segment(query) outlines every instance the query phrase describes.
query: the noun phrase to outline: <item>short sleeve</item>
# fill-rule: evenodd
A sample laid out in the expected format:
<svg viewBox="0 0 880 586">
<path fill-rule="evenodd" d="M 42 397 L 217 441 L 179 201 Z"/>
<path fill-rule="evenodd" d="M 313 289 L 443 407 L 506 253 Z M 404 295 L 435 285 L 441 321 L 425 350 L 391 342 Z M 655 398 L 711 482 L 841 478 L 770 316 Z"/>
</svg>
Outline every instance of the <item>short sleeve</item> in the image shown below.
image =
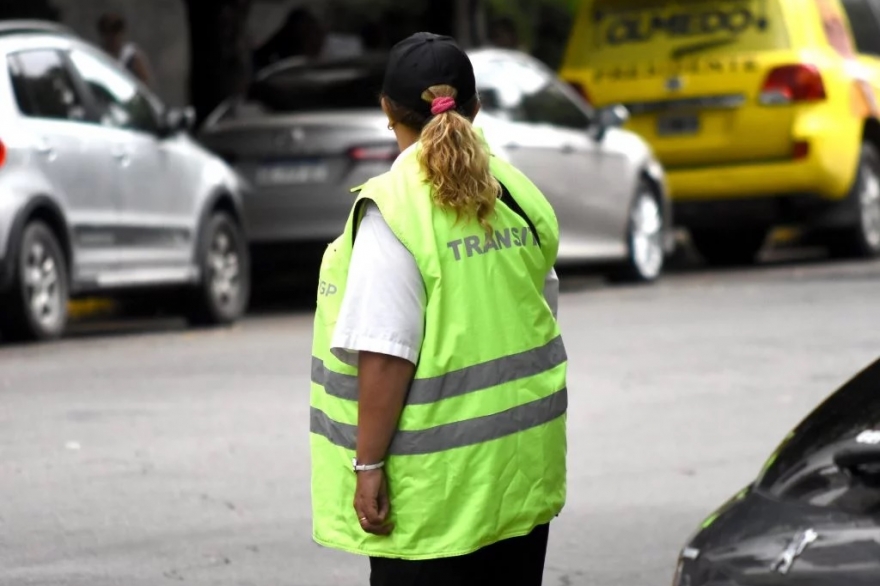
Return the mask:
<svg viewBox="0 0 880 586">
<path fill-rule="evenodd" d="M 559 290 L 559 278 L 554 268 L 551 268 L 545 279 L 544 292 L 544 296 L 555 318 L 558 316 Z"/>
<path fill-rule="evenodd" d="M 349 364 L 357 365 L 357 352 L 364 351 L 388 355 L 404 359 L 417 365 L 424 334 L 426 299 L 425 286 L 414 257 L 398 239 L 385 221 L 376 205 L 369 201 L 358 230 L 353 249 L 345 293 L 331 344 L 331 350 L 336 357 Z"/>
</svg>

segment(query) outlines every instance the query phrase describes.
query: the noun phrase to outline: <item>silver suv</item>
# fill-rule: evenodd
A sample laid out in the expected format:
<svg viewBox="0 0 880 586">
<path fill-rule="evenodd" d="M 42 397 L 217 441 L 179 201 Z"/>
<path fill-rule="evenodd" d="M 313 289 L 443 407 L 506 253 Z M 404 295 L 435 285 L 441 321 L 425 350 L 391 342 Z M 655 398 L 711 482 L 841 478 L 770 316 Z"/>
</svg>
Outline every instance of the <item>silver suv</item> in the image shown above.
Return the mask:
<svg viewBox="0 0 880 586">
<path fill-rule="evenodd" d="M 10 21 L 0 23 L 0 61 L 6 72 L 0 74 L 0 332 L 4 339 L 41 340 L 59 337 L 66 327 L 68 298 L 96 293 L 111 294 L 162 287 L 179 293 L 191 322 L 205 325 L 230 323 L 241 317 L 249 295 L 249 259 L 241 219 L 241 181 L 223 161 L 197 145 L 187 134 L 193 122 L 192 111 L 169 109 L 114 61 L 64 28 L 41 22 Z"/>
</svg>

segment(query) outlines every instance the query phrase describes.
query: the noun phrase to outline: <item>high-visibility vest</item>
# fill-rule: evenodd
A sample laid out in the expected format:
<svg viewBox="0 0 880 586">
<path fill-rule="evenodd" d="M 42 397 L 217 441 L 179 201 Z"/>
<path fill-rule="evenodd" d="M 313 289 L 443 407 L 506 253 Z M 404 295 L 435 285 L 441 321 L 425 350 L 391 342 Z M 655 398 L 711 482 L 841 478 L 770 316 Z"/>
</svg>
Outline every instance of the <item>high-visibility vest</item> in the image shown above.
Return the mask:
<svg viewBox="0 0 880 586">
<path fill-rule="evenodd" d="M 342 236 L 328 247 L 322 263 L 314 330 L 310 419 L 312 467 L 313 538 L 321 545 L 363 555 L 418 560 L 464 555 L 501 540 L 528 534 L 537 526 L 550 522 L 563 508 L 566 489 L 566 354 L 557 323 L 542 293 L 547 273 L 555 262 L 558 248 L 558 222 L 550 205 L 537 188 L 515 168 L 493 157 L 490 170 L 508 190 L 492 218 L 493 238 L 475 221 L 462 220 L 435 205 L 413 150 L 402 155 L 391 171 L 363 185 Z M 426 288 L 426 322 L 421 355 L 386 463 L 394 533 L 377 537 L 364 532 L 352 505 L 357 477 L 351 468 L 356 446 L 358 381 L 356 368 L 336 359 L 329 348 L 344 294 L 353 244 L 366 199 L 376 203 L 389 227 L 415 258 Z"/>
</svg>

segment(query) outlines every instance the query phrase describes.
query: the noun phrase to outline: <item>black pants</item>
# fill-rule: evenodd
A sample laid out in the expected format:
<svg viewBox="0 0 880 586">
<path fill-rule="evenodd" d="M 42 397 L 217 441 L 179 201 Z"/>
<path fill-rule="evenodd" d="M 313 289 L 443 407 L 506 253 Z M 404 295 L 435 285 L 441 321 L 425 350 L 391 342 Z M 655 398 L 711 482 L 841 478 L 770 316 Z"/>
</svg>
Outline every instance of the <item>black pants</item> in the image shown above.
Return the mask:
<svg viewBox="0 0 880 586">
<path fill-rule="evenodd" d="M 541 586 L 550 525 L 538 526 L 530 535 L 502 541 L 465 556 L 422 561 L 414 561 L 380 558 L 370 558 L 371 570 L 370 586 Z"/>
</svg>

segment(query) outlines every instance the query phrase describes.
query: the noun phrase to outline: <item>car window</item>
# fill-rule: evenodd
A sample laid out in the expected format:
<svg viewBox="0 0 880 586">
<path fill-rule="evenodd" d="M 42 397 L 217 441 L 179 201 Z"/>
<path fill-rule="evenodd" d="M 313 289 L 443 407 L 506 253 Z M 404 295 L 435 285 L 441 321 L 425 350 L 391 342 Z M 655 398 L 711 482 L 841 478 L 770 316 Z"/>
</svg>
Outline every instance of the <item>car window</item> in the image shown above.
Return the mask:
<svg viewBox="0 0 880 586">
<path fill-rule="evenodd" d="M 345 110 L 358 109 L 378 109 L 380 105 L 379 97 L 381 92 L 385 66 L 384 60 L 355 59 L 283 68 L 259 79 L 250 86 L 246 101 L 236 106 L 236 116 L 261 116 L 267 113 L 281 113 L 305 111 Z"/>
<path fill-rule="evenodd" d="M 140 91 L 135 83 L 115 67 L 92 55 L 81 51 L 72 51 L 71 59 L 79 74 L 89 89 L 95 102 L 99 121 L 103 125 L 152 133 L 158 132 L 159 126 L 157 114 L 150 100 Z"/>
<path fill-rule="evenodd" d="M 880 56 L 880 25 L 878 19 L 877 6 L 871 6 L 867 0 L 844 0 L 843 3 L 853 34 L 857 49 L 859 53 Z"/>
<path fill-rule="evenodd" d="M 483 61 L 474 61 L 475 74 L 483 110 L 503 119 L 519 122 L 525 122 L 526 118 L 523 103 L 524 94 L 512 76 L 507 60 L 495 59 Z"/>
<path fill-rule="evenodd" d="M 562 89 L 561 85 L 552 75 L 528 64 L 512 59 L 494 58 L 486 60 L 478 60 L 475 64 L 475 72 L 483 106 L 487 112 L 508 120 L 536 124 L 544 124 L 579 130 L 587 129 L 590 117 Z"/>
<path fill-rule="evenodd" d="M 779 498 L 805 502 L 815 506 L 829 506 L 856 512 L 880 513 L 880 488 L 874 482 L 880 479 L 880 470 L 862 469 L 854 477 L 851 471 L 840 469 L 835 465 L 835 456 L 849 450 L 874 449 L 880 451 L 880 361 L 852 380 L 822 404 L 789 435 L 768 462 L 757 484 L 759 489 L 766 491 Z"/>
<path fill-rule="evenodd" d="M 17 53 L 8 58 L 8 66 L 17 103 L 21 112 L 26 116 L 62 120 L 80 121 L 86 119 L 86 112 L 81 97 L 76 90 L 71 76 L 60 53 L 50 50 L 36 50 Z"/>
</svg>

